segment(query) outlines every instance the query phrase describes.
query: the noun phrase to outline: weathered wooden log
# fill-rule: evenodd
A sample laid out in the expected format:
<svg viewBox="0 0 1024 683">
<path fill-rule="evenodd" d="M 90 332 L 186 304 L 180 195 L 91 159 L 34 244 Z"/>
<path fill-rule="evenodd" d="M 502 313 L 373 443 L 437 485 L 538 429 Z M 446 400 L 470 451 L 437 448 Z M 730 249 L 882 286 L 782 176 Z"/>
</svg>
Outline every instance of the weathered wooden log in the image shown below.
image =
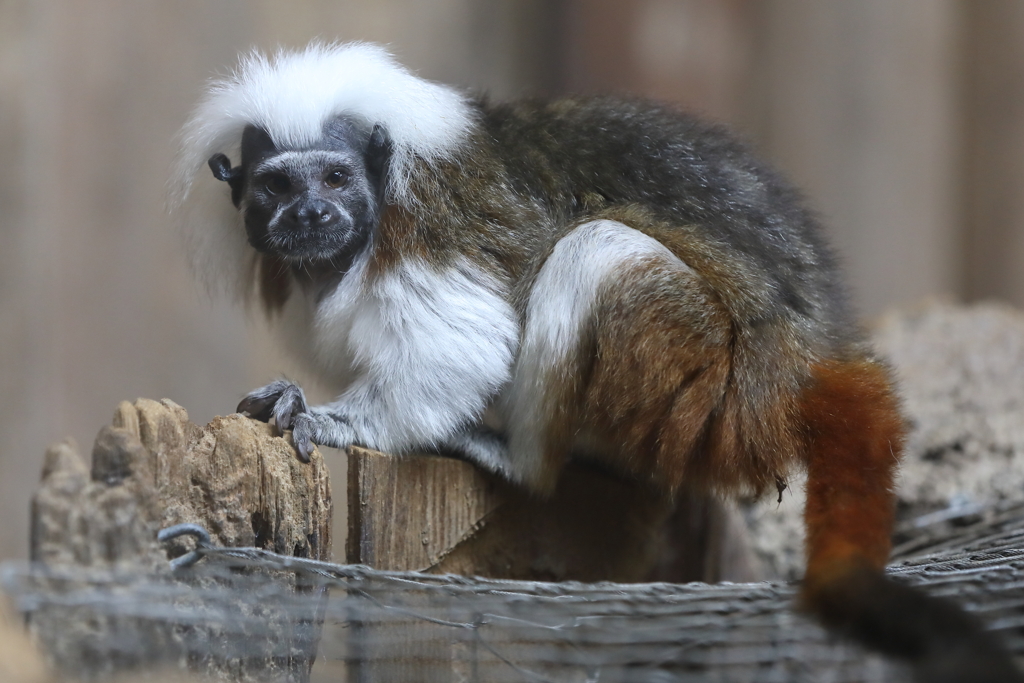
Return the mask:
<svg viewBox="0 0 1024 683">
<path fill-rule="evenodd" d="M 347 562 L 380 569 L 421 571 L 436 574 L 457 574 L 532 581 L 641 581 L 653 577 L 664 580 L 743 580 L 751 577 L 723 574 L 723 566 L 749 568 L 746 546 L 733 542 L 739 535 L 728 532 L 730 508 L 708 497 L 689 495 L 673 501 L 646 485 L 579 464 L 569 465 L 552 497 L 543 499 L 484 473 L 465 461 L 423 455 L 396 457 L 360 448 L 350 448 L 349 461 Z M 457 662 L 465 659 L 462 642 L 453 644 L 447 626 L 414 619 L 394 622 L 356 624 L 348 631 L 360 654 L 352 669 L 355 681 L 459 681 Z M 405 593 L 402 610 L 429 611 L 432 595 Z"/>
<path fill-rule="evenodd" d="M 356 447 L 349 449 L 349 469 L 347 562 L 381 569 L 448 573 L 534 581 L 640 581 L 652 579 L 682 581 L 753 580 L 740 527 L 730 508 L 715 499 L 685 492 L 673 500 L 647 485 L 580 464 L 569 464 L 553 496 L 540 498 L 459 460 L 425 455 L 395 456 Z"/>
<path fill-rule="evenodd" d="M 156 540 L 157 530 L 178 523 L 194 523 L 207 528 L 215 545 L 259 547 L 286 555 L 330 561 L 332 501 L 329 474 L 320 454 L 314 451 L 310 464 L 299 462 L 289 441 L 274 435 L 271 426 L 236 415 L 216 419 L 202 428 L 190 422 L 184 409 L 170 401 L 143 400 L 118 405 L 112 424 L 100 430 L 93 450 L 91 466 L 87 467 L 71 441 L 59 444 L 47 451 L 41 485 L 31 504 L 31 558 L 42 566 L 56 569 L 79 568 L 83 574 L 95 571 L 169 573 L 168 559 L 187 552 L 190 541 L 181 539 L 165 547 Z M 147 667 L 182 660 L 199 673 L 226 677 L 233 681 L 306 680 L 315 652 L 315 639 L 294 646 L 280 643 L 293 637 L 293 625 L 284 617 L 276 629 L 274 613 L 269 612 L 259 633 L 253 635 L 252 657 L 223 661 L 216 656 L 196 657 L 182 643 L 197 640 L 186 626 L 121 617 L 76 621 L 74 611 L 56 609 L 33 612 L 30 626 L 58 668 L 95 677 L 134 667 Z M 92 652 L 90 643 L 114 642 L 130 633 L 139 645 L 133 651 L 120 657 Z"/>
<path fill-rule="evenodd" d="M 427 456 L 395 457 L 357 447 L 349 450 L 349 532 L 346 557 L 351 564 L 366 564 L 378 569 L 423 571 L 533 580 L 641 580 L 652 564 L 660 536 L 659 530 L 670 509 L 670 502 L 639 485 L 576 466 L 550 500 L 533 497 L 459 460 Z"/>
</svg>

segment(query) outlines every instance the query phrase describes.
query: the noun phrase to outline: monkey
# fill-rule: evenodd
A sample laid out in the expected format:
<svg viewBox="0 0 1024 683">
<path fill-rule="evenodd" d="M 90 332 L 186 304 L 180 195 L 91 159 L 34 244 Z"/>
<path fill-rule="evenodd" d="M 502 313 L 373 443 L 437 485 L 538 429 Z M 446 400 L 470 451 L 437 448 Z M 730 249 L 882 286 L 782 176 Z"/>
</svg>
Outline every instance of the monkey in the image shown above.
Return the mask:
<svg viewBox="0 0 1024 683">
<path fill-rule="evenodd" d="M 889 369 L 872 351 L 855 319 L 835 258 L 798 192 L 729 132 L 665 105 L 609 96 L 500 102 L 416 77 L 381 47 L 365 43 L 314 43 L 304 50 L 244 56 L 235 73 L 211 86 L 186 124 L 174 177 L 173 208 L 184 228 L 194 269 L 211 287 L 261 307 L 294 355 L 336 391 L 335 401 L 309 406 L 301 386 L 280 379 L 245 396 L 237 410 L 291 432 L 300 459 L 307 460 L 314 444 L 343 448 L 354 444 L 399 454 L 424 448 L 461 457 L 541 496 L 551 492 L 569 459 L 590 460 L 671 494 L 684 487 L 724 496 L 783 488 L 792 467 L 807 468 L 806 561 L 800 604 L 826 625 L 882 652 L 909 659 L 920 681 L 1021 681 L 1009 655 L 964 610 L 884 577 L 894 513 L 893 483 L 904 440 L 904 421 Z"/>
</svg>

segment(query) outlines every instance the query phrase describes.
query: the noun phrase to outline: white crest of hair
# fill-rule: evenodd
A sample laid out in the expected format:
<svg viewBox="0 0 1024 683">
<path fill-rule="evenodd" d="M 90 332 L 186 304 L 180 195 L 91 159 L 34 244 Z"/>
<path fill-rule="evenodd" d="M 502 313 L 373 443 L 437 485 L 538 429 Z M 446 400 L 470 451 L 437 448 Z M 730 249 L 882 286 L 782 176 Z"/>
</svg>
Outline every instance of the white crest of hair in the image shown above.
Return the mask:
<svg viewBox="0 0 1024 683">
<path fill-rule="evenodd" d="M 406 259 L 393 269 L 372 279 L 365 277 L 366 259 L 360 259 L 336 289 L 317 303 L 306 301 L 316 307 L 311 335 L 317 372 L 332 382 L 345 385 L 336 401 L 321 407 L 328 412 L 344 416 L 356 432 L 359 443 L 379 449 L 397 451 L 440 444 L 462 428 L 479 421 L 489 401 L 508 380 L 519 337 L 519 325 L 515 313 L 506 299 L 505 287 L 492 276 L 465 261 L 440 269 L 417 259 Z"/>
<path fill-rule="evenodd" d="M 526 321 L 519 353 L 513 371 L 511 382 L 500 398 L 498 408 L 508 429 L 511 475 L 520 482 L 541 484 L 536 478 L 545 471 L 545 437 L 550 417 L 558 413 L 552 402 L 557 395 L 557 388 L 578 371 L 575 362 L 584 325 L 593 317 L 595 304 L 604 284 L 619 280 L 620 271 L 652 257 L 676 267 L 690 269 L 658 241 L 620 222 L 609 220 L 598 220 L 581 224 L 559 240 L 538 274 L 527 303 Z"/>
<path fill-rule="evenodd" d="M 384 125 L 392 144 L 387 193 L 389 202 L 409 207 L 414 202 L 408 181 L 418 158 L 429 165 L 451 158 L 465 143 L 476 118 L 470 105 L 459 91 L 418 77 L 396 62 L 383 47 L 366 43 L 314 43 L 299 51 L 280 50 L 271 56 L 255 51 L 242 58 L 232 76 L 213 82 L 180 133 L 181 146 L 172 180 L 170 209 L 179 210 L 196 184 L 221 186 L 219 201 L 229 205 L 227 185 L 213 178 L 206 161 L 217 152 L 228 154 L 236 164 L 242 133 L 249 123 L 263 128 L 280 148 L 300 148 L 316 142 L 323 134 L 324 125 L 332 118 L 343 114 L 370 128 L 376 124 Z M 211 218 L 183 226 L 191 242 L 208 242 L 214 252 L 223 238 L 208 231 L 218 218 Z M 247 276 L 229 269 L 217 279 Z M 208 256 L 207 244 L 197 245 L 193 252 Z M 233 226 L 213 225 L 216 230 L 234 229 Z M 205 209 L 219 216 L 218 206 Z M 231 255 L 223 254 L 232 268 Z M 196 264 L 197 270 L 204 270 L 204 264 Z"/>
</svg>

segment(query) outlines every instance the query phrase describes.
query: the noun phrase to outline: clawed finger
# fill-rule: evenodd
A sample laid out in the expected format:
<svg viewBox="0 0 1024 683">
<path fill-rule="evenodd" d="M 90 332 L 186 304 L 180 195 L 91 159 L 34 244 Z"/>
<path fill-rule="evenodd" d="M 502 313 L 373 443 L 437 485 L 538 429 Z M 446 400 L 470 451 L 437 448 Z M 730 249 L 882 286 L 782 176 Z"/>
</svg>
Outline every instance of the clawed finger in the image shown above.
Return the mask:
<svg viewBox="0 0 1024 683">
<path fill-rule="evenodd" d="M 309 462 L 311 457 L 312 452 L 315 447 L 312 441 L 315 424 L 313 418 L 307 414 L 301 414 L 296 416 L 292 433 L 293 443 L 298 453 L 299 459 L 303 462 Z"/>
<path fill-rule="evenodd" d="M 273 409 L 273 415 L 277 426 L 282 432 L 292 428 L 297 416 L 307 411 L 307 406 L 303 392 L 297 385 L 291 384 L 282 392 Z"/>
<path fill-rule="evenodd" d="M 304 463 L 310 462 L 312 452 L 315 447 L 312 443 L 308 435 L 298 434 L 293 431 L 293 442 L 298 455 L 299 460 Z"/>
</svg>

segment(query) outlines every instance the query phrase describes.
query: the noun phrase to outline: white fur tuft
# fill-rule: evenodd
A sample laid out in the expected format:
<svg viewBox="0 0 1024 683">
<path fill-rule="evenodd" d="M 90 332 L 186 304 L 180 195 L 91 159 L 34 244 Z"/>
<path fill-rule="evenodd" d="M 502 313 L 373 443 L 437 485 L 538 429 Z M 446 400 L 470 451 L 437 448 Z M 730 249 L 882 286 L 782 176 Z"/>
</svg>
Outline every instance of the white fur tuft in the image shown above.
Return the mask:
<svg viewBox="0 0 1024 683">
<path fill-rule="evenodd" d="M 207 160 L 217 152 L 227 153 L 236 165 L 243 128 L 250 123 L 264 128 L 280 147 L 305 147 L 320 138 L 326 121 L 343 113 L 370 128 L 380 122 L 389 133 L 393 148 L 387 192 L 389 202 L 410 206 L 409 175 L 417 157 L 430 164 L 449 158 L 464 144 L 475 120 L 472 110 L 459 91 L 418 78 L 396 62 L 382 47 L 364 43 L 336 44 L 315 43 L 300 51 L 280 51 L 269 57 L 256 51 L 244 57 L 231 77 L 214 82 L 181 132 L 181 148 L 173 174 L 170 205 L 183 225 L 197 272 L 212 285 L 236 289 L 248 273 L 237 269 L 239 254 L 223 250 L 237 240 L 219 233 L 238 230 L 237 220 L 224 224 L 224 204 L 231 208 L 227 186 L 214 178 L 207 168 Z M 193 211 L 180 211 L 195 186 L 216 186 L 219 191 L 213 202 L 204 196 Z"/>
</svg>

